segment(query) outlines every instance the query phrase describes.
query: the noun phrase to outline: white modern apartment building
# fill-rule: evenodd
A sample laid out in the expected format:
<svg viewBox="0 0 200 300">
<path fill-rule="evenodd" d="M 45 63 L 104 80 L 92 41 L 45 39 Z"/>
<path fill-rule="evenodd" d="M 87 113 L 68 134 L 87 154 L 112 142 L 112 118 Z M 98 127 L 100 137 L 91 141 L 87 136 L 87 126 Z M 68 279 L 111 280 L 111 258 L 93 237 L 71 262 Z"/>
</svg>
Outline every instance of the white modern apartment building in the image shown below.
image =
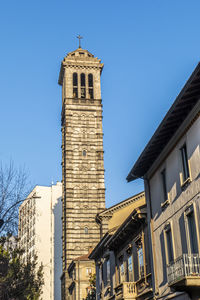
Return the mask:
<svg viewBox="0 0 200 300">
<path fill-rule="evenodd" d="M 60 279 L 62 272 L 62 239 L 61 241 L 62 233 L 62 223 L 61 219 L 62 215 L 62 205 L 61 201 L 62 193 L 62 184 L 58 181 L 57 184 L 49 186 L 36 186 L 21 205 L 19 209 L 19 245 L 26 250 L 23 256 L 24 261 L 28 256 L 33 257 L 35 253 L 38 257 L 38 262 L 43 264 L 44 268 L 44 282 L 42 298 L 44 300 L 60 300 L 61 296 Z"/>
</svg>

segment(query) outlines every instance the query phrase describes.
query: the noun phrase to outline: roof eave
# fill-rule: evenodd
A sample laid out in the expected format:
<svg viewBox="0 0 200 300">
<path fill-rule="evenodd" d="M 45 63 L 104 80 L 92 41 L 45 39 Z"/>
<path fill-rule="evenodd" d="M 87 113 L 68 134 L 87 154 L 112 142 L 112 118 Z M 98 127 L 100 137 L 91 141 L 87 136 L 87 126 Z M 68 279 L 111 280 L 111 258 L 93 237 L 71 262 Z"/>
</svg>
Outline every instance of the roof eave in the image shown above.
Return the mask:
<svg viewBox="0 0 200 300">
<path fill-rule="evenodd" d="M 178 129 L 184 121 L 184 120 L 180 122 L 180 123 L 177 127 L 174 132 L 164 145 L 163 149 L 158 149 L 158 154 L 152 159 L 151 163 L 146 170 L 140 168 L 140 166 L 144 161 L 146 155 L 146 160 L 150 152 L 150 148 L 156 141 L 156 139 L 161 133 L 165 126 L 170 123 L 169 119 L 174 117 L 174 113 L 176 113 L 181 110 L 181 102 L 184 102 L 184 98 L 186 93 L 190 89 L 192 88 L 192 83 L 193 85 L 196 80 L 199 80 L 200 74 L 200 63 L 198 63 L 198 64 L 194 71 L 186 83 L 174 102 L 167 113 L 155 132 L 150 140 L 146 146 L 136 162 L 132 168 L 126 179 L 127 179 L 128 182 L 135 180 L 135 179 L 144 177 L 153 164 L 157 159 L 164 149 L 165 146 L 169 143 L 170 139 L 174 136 Z M 192 104 L 190 109 L 186 116 L 188 116 L 191 111 L 196 104 L 199 100 L 200 95 L 200 81 L 198 85 L 199 91 L 199 97 L 197 96 L 196 95 L 196 100 Z M 138 170 L 140 170 L 139 174 Z"/>
</svg>

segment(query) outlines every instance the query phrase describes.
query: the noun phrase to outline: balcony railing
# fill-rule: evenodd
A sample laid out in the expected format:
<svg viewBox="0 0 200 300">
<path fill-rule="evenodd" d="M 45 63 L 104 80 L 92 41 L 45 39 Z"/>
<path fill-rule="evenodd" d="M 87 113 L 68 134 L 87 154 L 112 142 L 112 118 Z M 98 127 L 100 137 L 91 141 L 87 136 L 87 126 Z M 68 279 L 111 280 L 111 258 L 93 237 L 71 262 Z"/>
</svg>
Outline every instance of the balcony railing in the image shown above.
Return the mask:
<svg viewBox="0 0 200 300">
<path fill-rule="evenodd" d="M 200 277 L 200 255 L 198 254 L 184 254 L 178 258 L 167 266 L 167 274 L 168 284 L 171 285 L 180 281 L 188 277 Z"/>
<path fill-rule="evenodd" d="M 135 299 L 136 295 L 137 297 L 136 283 L 134 282 L 124 282 L 120 284 L 115 288 L 115 299 Z"/>
</svg>

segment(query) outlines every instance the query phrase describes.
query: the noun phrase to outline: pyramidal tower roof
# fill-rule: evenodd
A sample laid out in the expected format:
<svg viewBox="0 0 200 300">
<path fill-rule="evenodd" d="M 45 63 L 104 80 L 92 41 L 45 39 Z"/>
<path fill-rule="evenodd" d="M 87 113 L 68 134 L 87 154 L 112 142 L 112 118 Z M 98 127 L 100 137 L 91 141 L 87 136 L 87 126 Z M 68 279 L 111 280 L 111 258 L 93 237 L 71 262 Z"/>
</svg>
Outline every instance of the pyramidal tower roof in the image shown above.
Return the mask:
<svg viewBox="0 0 200 300">
<path fill-rule="evenodd" d="M 61 66 L 58 83 L 61 85 L 62 85 L 64 73 L 64 69 L 67 68 L 80 68 L 84 67 L 93 68 L 97 68 L 101 70 L 99 71 L 102 71 L 104 64 L 100 62 L 102 61 L 96 57 L 94 57 L 94 55 L 87 50 L 83 49 L 80 47 L 75 50 L 71 52 L 68 53 L 64 58 L 61 64 Z"/>
</svg>

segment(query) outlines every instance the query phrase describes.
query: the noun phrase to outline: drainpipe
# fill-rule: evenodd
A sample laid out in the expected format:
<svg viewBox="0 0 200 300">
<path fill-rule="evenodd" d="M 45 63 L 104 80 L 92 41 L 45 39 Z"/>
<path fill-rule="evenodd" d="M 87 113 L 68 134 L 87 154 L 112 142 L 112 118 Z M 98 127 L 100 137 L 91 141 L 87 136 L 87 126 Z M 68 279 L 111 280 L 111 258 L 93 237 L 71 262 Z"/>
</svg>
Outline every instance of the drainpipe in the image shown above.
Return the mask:
<svg viewBox="0 0 200 300">
<path fill-rule="evenodd" d="M 80 300 L 80 262 L 78 259 L 78 300 Z"/>
</svg>

